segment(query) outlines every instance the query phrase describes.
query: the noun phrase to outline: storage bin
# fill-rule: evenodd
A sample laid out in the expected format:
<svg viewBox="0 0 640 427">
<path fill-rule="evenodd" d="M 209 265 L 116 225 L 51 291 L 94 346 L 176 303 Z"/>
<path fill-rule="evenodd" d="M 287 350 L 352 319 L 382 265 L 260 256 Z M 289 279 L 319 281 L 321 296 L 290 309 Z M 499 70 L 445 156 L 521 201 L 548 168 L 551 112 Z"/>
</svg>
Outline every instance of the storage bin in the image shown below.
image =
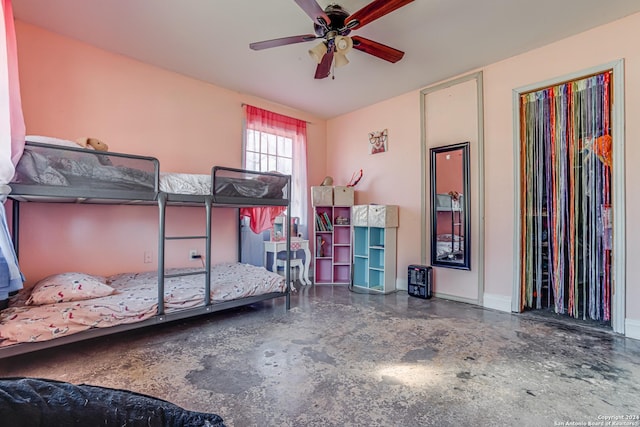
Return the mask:
<svg viewBox="0 0 640 427">
<path fill-rule="evenodd" d="M 353 206 L 354 202 L 354 191 L 353 187 L 339 186 L 335 186 L 333 190 L 333 198 L 335 206 Z"/>
<path fill-rule="evenodd" d="M 312 206 L 333 206 L 333 187 L 329 186 L 311 186 L 311 196 Z"/>
<path fill-rule="evenodd" d="M 384 228 L 389 227 L 398 227 L 399 220 L 398 219 L 398 205 L 368 205 L 368 227 L 380 227 Z"/>
<path fill-rule="evenodd" d="M 364 227 L 368 226 L 368 205 L 356 205 L 352 207 L 351 223 L 353 226 Z"/>
</svg>

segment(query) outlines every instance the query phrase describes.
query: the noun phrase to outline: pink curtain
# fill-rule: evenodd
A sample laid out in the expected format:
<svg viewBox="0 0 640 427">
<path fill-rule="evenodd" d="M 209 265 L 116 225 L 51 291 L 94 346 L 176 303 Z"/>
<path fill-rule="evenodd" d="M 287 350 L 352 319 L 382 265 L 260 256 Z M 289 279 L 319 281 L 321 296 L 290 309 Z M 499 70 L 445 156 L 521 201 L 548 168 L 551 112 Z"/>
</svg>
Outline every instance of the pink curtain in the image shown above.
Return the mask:
<svg viewBox="0 0 640 427">
<path fill-rule="evenodd" d="M 0 310 L 5 305 L 8 297 L 21 288 L 24 280 L 18 266 L 7 224 L 4 203 L 11 188 L 7 185 L 11 180 L 15 171 L 15 166 L 22 155 L 25 138 L 25 125 L 21 107 L 20 90 L 18 75 L 17 48 L 12 6 L 10 0 L 0 0 L 2 16 L 2 30 L 0 30 L 0 203 Z"/>
<path fill-rule="evenodd" d="M 275 133 L 283 130 L 306 136 L 306 122 L 301 120 L 279 114 L 273 112 L 249 105 L 245 105 L 246 111 L 247 127 L 258 127 L 267 132 L 271 130 Z"/>
<path fill-rule="evenodd" d="M 257 131 L 292 139 L 292 159 L 291 172 L 292 176 L 291 189 L 291 216 L 298 218 L 298 232 L 304 239 L 308 238 L 307 177 L 307 153 L 306 132 L 307 122 L 279 114 L 249 105 L 244 105 L 246 130 Z M 242 261 L 255 265 L 262 265 L 264 253 L 262 240 L 268 238 L 265 233 L 257 234 L 247 232 L 249 227 L 254 230 L 273 227 L 273 216 L 278 213 L 272 210 L 267 212 L 256 212 L 256 216 L 247 215 L 254 224 L 242 229 Z M 269 261 L 266 265 L 272 265 Z M 249 167 L 245 163 L 244 167 Z M 260 228 L 256 224 L 261 224 Z"/>
<path fill-rule="evenodd" d="M 246 128 L 289 137 L 293 137 L 292 193 L 291 202 L 291 216 L 299 218 L 300 222 L 299 232 L 306 238 L 308 234 L 307 229 L 308 217 L 307 198 L 308 200 L 307 177 L 307 122 L 249 105 L 245 105 Z"/>
</svg>

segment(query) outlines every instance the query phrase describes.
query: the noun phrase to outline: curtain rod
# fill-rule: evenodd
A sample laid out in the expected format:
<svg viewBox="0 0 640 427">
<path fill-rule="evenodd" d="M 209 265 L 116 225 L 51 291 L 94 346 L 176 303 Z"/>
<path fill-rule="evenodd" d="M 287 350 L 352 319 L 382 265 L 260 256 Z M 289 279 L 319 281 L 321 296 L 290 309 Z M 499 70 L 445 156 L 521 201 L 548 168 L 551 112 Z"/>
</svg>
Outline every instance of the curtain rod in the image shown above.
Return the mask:
<svg viewBox="0 0 640 427">
<path fill-rule="evenodd" d="M 308 124 L 313 124 L 312 122 L 294 117 L 282 114 L 280 115 L 291 118 L 297 120 L 303 121 Z M 241 103 L 241 107 L 247 106 L 251 106 L 256 107 L 252 105 L 245 103 Z M 255 108 L 260 108 L 264 110 L 264 108 L 258 107 Z M 281 113 L 276 113 L 279 114 Z M 269 111 L 268 109 L 267 111 Z"/>
</svg>

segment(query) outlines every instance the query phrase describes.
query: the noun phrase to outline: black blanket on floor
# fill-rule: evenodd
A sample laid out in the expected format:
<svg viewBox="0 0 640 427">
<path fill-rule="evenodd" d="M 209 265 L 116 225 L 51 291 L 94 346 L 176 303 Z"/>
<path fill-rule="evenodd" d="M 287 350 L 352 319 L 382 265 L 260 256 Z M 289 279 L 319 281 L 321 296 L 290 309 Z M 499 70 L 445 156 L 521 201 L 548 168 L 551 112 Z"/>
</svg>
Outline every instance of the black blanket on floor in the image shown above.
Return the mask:
<svg viewBox="0 0 640 427">
<path fill-rule="evenodd" d="M 219 415 L 189 411 L 169 402 L 149 396 L 133 392 L 88 385 L 75 385 L 59 381 L 30 378 L 0 378 L 0 424 L 4 426 L 19 427 L 52 427 L 79 426 L 83 427 L 102 426 L 135 427 L 190 426 L 224 427 L 222 419 Z"/>
</svg>

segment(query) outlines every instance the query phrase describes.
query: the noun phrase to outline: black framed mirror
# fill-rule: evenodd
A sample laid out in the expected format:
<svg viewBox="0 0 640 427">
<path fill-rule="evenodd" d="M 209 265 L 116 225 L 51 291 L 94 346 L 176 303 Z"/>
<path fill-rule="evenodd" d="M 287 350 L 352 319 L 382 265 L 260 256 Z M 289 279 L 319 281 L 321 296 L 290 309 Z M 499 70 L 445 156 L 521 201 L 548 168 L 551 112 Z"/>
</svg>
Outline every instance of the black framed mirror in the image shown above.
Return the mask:
<svg viewBox="0 0 640 427">
<path fill-rule="evenodd" d="M 469 141 L 456 144 L 431 148 L 430 153 L 431 187 L 431 266 L 470 270 L 470 213 L 469 192 L 470 188 L 469 157 Z"/>
</svg>

